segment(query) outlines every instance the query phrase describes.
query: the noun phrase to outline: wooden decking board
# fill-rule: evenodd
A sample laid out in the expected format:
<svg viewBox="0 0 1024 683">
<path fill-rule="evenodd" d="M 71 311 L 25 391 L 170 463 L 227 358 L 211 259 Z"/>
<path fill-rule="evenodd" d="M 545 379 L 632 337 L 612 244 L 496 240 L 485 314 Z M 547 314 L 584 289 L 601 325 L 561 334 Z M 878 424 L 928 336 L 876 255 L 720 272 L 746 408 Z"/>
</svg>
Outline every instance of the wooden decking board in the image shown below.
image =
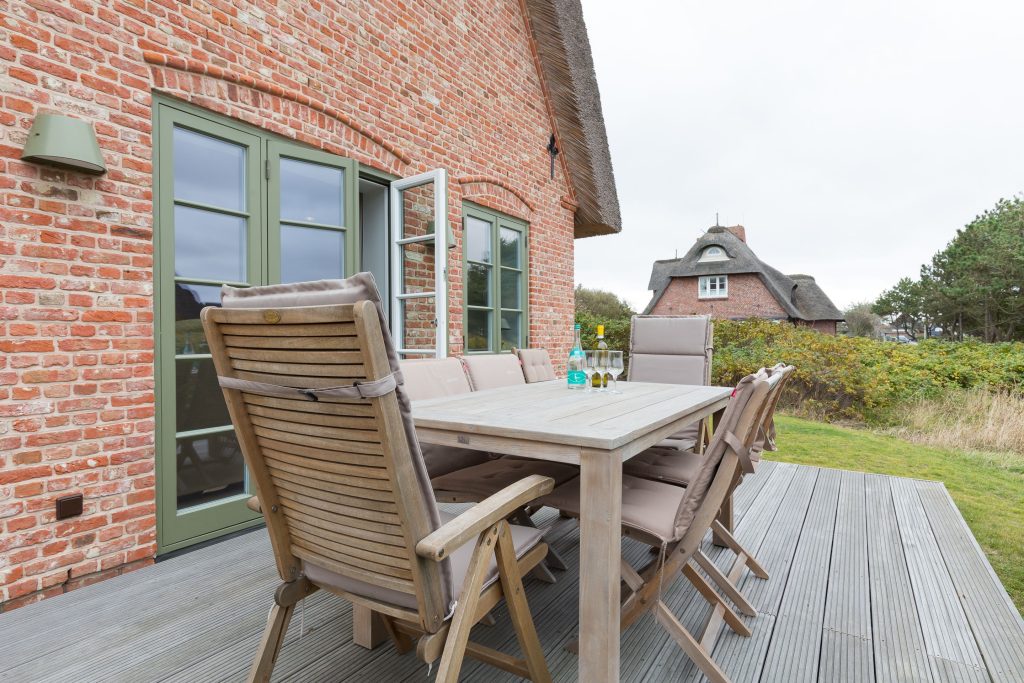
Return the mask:
<svg viewBox="0 0 1024 683">
<path fill-rule="evenodd" d="M 841 477 L 838 506 L 833 541 L 823 624 L 819 678 L 823 680 L 836 680 L 848 672 L 858 672 L 853 678 L 859 681 L 874 681 L 871 635 L 871 612 L 869 588 L 867 530 L 865 504 L 865 483 L 863 473 L 843 472 Z"/>
<path fill-rule="evenodd" d="M 1024 622 L 953 503 L 942 483 L 919 481 L 915 485 L 961 605 L 970 625 L 987 670 L 995 680 L 1024 681 Z"/>
<path fill-rule="evenodd" d="M 786 493 L 785 504 L 780 507 L 763 539 L 757 554 L 758 559 L 770 576 L 767 580 L 760 579 L 748 573 L 744 575 L 740 587 L 759 613 L 777 615 L 800 533 L 805 521 L 808 506 L 811 500 L 819 470 L 815 468 L 802 468 L 797 468 L 792 481 Z"/>
<path fill-rule="evenodd" d="M 770 672 L 765 671 L 766 657 L 776 624 L 778 612 L 803 526 L 806 521 L 819 472 L 817 468 L 797 467 L 792 480 L 783 500 L 755 554 L 769 575 L 768 580 L 760 579 L 749 573 L 745 575 L 739 586 L 759 611 L 757 618 L 744 617 L 744 621 L 751 627 L 754 633 L 747 639 L 723 627 L 713 652 L 714 659 L 734 681 L 757 681 Z"/>
<path fill-rule="evenodd" d="M 770 683 L 776 681 L 782 683 L 799 680 L 813 680 L 818 674 L 826 600 L 840 489 L 841 473 L 835 470 L 819 470 L 814 492 L 809 506 L 775 622 L 761 680 Z"/>
<path fill-rule="evenodd" d="M 713 654 L 735 683 L 778 680 L 857 681 L 1015 681 L 1024 678 L 1024 626 L 942 485 L 766 462 L 736 493 L 737 538 L 756 554 L 773 576 L 766 582 L 746 573 L 740 584 L 764 612 L 749 620 L 754 636 L 745 639 L 724 628 Z M 255 531 L 136 572 L 0 616 L 0 682 L 77 680 L 189 682 L 241 680 L 249 668 L 277 580 L 266 532 Z M 300 637 L 301 611 L 292 620 L 273 680 L 297 683 L 328 681 L 423 681 L 428 669 L 411 654 L 400 657 L 388 643 L 370 652 L 351 643 L 351 610 L 344 600 L 321 591 L 305 600 L 305 634 Z M 555 681 L 576 681 L 577 658 L 563 646 L 577 637 L 578 528 L 564 521 L 550 530 L 549 541 L 571 565 L 554 586 L 527 580 L 527 595 Z M 656 622 L 646 616 L 624 635 L 622 651 L 622 681 L 698 680 L 702 678 Z M 708 608 L 685 581 L 676 581 L 663 595 L 687 626 L 697 628 Z M 504 606 L 496 608 L 497 626 L 475 628 L 473 638 L 513 654 L 518 651 Z M 513 676 L 467 659 L 462 680 L 495 683 L 516 680 Z M 644 545 L 626 540 L 623 549 L 636 565 L 651 558 Z M 720 567 L 731 565 L 732 553 L 705 542 L 705 551 Z M 922 618 L 933 619 L 951 609 L 953 623 L 922 625 Z M 818 654 L 805 658 L 815 627 L 820 640 Z M 816 548 L 829 566 L 826 575 L 811 562 Z M 819 533 L 828 528 L 830 503 L 835 516 L 831 537 Z M 817 657 L 817 665 L 799 666 L 797 660 Z M 960 659 L 940 655 L 940 646 L 951 649 Z M 546 510 L 536 519 L 553 521 L 555 512 Z"/>
<path fill-rule="evenodd" d="M 816 679 L 823 682 L 844 681 L 870 683 L 875 680 L 871 640 L 865 638 L 831 630 L 825 629 L 822 634 L 819 670 Z"/>
<path fill-rule="evenodd" d="M 78 591 L 48 599 L 25 609 L 0 614 L 6 628 L 17 630 L 26 624 L 37 623 L 40 619 L 58 621 L 67 632 L 66 638 L 58 641 L 53 638 L 51 633 L 34 631 L 25 627 L 23 637 L 15 639 L 0 639 L 0 662 L 42 657 L 59 650 L 66 650 L 79 642 L 117 635 L 123 630 L 117 618 L 124 615 L 124 600 L 143 596 L 155 600 L 173 599 L 178 596 L 180 587 L 188 584 L 193 578 L 180 572 L 176 566 L 167 567 L 167 563 L 158 563 L 142 572 L 133 572 L 120 577 L 118 581 L 106 581 L 90 586 L 88 591 Z M 227 554 L 237 561 L 229 564 L 225 570 L 225 580 L 235 580 L 255 569 L 242 561 L 245 556 L 242 550 L 225 549 Z M 75 610 L 64 609 L 73 594 Z"/>
<path fill-rule="evenodd" d="M 135 575 L 146 570 L 141 570 L 121 577 L 125 591 L 109 602 L 118 609 L 97 610 L 93 599 L 87 599 L 69 615 L 78 618 L 66 620 L 63 613 L 54 614 L 50 621 L 69 634 L 68 639 L 50 637 L 58 647 L 33 645 L 33 649 L 23 650 L 19 664 L 4 672 L 15 680 L 66 680 L 61 672 L 77 670 L 80 665 L 82 649 L 98 642 L 105 644 L 92 655 L 96 666 L 115 673 L 127 658 L 138 654 L 135 640 L 144 638 L 151 641 L 154 649 L 161 647 L 182 628 L 194 628 L 194 624 L 204 624 L 206 619 L 216 620 L 218 599 L 255 596 L 261 591 L 248 580 L 262 569 L 243 564 L 223 573 L 222 579 L 208 586 L 199 600 L 192 591 L 181 591 L 190 581 L 176 582 L 173 590 L 154 589 L 149 580 L 139 581 Z M 136 601 L 151 600 L 162 606 L 175 605 L 175 610 L 153 609 L 131 610 Z M 71 593 L 51 599 L 66 601 L 77 593 Z M 15 655 L 8 654 L 4 660 L 13 661 Z"/>
<path fill-rule="evenodd" d="M 898 526 L 888 477 L 877 475 L 865 475 L 865 490 L 868 560 L 875 675 L 878 681 L 906 681 L 925 682 L 931 680 L 925 645 Z"/>
<path fill-rule="evenodd" d="M 967 665 L 981 671 L 982 659 L 969 624 L 945 564 L 913 481 L 905 479 L 891 479 L 890 483 L 909 573 L 915 596 L 927 653 L 931 656 Z"/>
</svg>

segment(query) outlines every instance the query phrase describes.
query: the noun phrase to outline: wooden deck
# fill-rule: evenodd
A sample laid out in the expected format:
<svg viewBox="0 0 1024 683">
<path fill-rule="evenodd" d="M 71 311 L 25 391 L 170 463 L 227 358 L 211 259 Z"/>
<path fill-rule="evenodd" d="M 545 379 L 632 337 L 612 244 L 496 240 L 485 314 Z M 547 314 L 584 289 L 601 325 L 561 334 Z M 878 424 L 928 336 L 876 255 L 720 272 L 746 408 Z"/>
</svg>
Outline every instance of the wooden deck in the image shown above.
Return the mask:
<svg viewBox="0 0 1024 683">
<path fill-rule="evenodd" d="M 741 585 L 762 613 L 750 622 L 754 636 L 743 639 L 726 630 L 719 639 L 714 655 L 734 681 L 1024 681 L 1024 624 L 942 485 L 935 483 L 766 462 L 736 493 L 737 536 L 755 552 L 772 576 L 767 582 L 747 575 Z M 173 558 L 149 568 L 0 616 L 0 681 L 242 681 L 262 629 L 276 579 L 266 534 L 259 530 Z M 386 644 L 370 652 L 352 644 L 350 610 L 345 601 L 321 592 L 311 597 L 293 619 L 274 677 L 279 681 L 428 681 L 427 668 L 411 655 L 399 656 Z M 556 681 L 576 680 L 576 660 L 563 646 L 574 639 L 578 611 L 576 574 L 572 568 L 553 586 L 529 580 L 527 593 Z M 675 681 L 701 679 L 685 656 L 649 616 L 622 636 L 622 681 Z M 667 601 L 689 627 L 706 617 L 706 605 L 683 581 L 666 590 Z M 578 561 L 576 526 L 562 520 L 548 537 L 570 565 Z M 476 627 L 474 639 L 513 650 L 514 636 L 503 611 L 494 627 Z M 512 677 L 468 660 L 463 679 L 493 683 Z M 650 558 L 645 548 L 627 541 L 626 551 L 637 564 Z M 708 553 L 725 567 L 732 555 L 713 547 Z"/>
</svg>

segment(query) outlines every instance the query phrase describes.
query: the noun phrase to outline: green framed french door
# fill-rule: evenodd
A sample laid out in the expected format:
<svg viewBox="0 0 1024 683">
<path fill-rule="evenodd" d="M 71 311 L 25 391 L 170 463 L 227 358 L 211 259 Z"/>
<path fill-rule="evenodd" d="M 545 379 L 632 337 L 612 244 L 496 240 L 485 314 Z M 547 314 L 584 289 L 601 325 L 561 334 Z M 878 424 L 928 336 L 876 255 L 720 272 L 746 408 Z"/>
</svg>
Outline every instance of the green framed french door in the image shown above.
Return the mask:
<svg viewBox="0 0 1024 683">
<path fill-rule="evenodd" d="M 167 552 L 259 523 L 261 519 L 243 504 L 253 493 L 216 377 L 198 315 L 204 306 L 219 305 L 221 284 L 244 287 L 282 282 L 344 277 L 357 271 L 360 257 L 356 222 L 357 172 L 352 160 L 280 140 L 265 132 L 178 102 L 156 99 L 155 242 L 158 552 Z"/>
</svg>

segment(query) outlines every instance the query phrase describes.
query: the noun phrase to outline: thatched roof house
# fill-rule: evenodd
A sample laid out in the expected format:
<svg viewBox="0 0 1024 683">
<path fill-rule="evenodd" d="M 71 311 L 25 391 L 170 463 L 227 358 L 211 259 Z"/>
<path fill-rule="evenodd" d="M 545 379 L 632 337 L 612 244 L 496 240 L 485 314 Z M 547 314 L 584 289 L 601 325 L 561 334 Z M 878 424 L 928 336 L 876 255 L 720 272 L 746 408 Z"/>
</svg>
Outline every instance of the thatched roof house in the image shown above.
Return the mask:
<svg viewBox="0 0 1024 683">
<path fill-rule="evenodd" d="M 654 262 L 649 288 L 655 292 L 644 313 L 665 314 L 709 314 L 719 318 L 744 319 L 754 317 L 795 322 L 812 326 L 823 332 L 834 334 L 837 322 L 843 319 L 842 314 L 810 275 L 787 275 L 760 260 L 747 244 L 744 226 L 714 226 L 698 239 L 682 258 Z"/>
</svg>

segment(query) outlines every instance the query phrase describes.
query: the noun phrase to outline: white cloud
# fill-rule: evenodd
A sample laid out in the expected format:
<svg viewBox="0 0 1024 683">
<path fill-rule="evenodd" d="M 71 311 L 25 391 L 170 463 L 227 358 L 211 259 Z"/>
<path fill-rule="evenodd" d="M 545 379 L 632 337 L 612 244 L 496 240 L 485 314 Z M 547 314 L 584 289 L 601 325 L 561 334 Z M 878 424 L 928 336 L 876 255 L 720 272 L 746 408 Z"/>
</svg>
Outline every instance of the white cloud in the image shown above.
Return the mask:
<svg viewBox="0 0 1024 683">
<path fill-rule="evenodd" d="M 683 253 L 720 213 L 721 224 L 745 224 L 750 245 L 763 260 L 786 273 L 810 273 L 841 308 L 854 301 L 871 299 L 904 275 L 912 275 L 967 222 L 1000 199 L 1024 191 L 1024 87 L 1024 45 L 1018 30 L 1024 23 L 1024 3 L 1012 1 L 866 0 L 855 3 L 825 3 L 806 0 L 709 2 L 583 1 L 595 61 L 623 215 L 623 234 L 576 241 L 576 280 L 586 286 L 611 289 L 641 309 L 647 302 L 651 262 Z"/>
</svg>

